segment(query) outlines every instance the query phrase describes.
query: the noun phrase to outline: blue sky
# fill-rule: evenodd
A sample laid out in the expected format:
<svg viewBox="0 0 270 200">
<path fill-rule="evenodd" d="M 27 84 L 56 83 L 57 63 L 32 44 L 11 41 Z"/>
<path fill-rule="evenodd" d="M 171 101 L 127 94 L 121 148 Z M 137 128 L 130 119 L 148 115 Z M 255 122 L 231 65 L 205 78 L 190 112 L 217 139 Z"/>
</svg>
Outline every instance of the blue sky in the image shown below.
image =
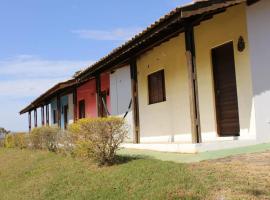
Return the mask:
<svg viewBox="0 0 270 200">
<path fill-rule="evenodd" d="M 111 1 L 99 0 L 0 0 L 0 47 L 0 126 L 15 131 L 26 131 L 28 126 L 26 115 L 19 116 L 18 112 L 39 95 L 57 82 L 64 80 L 70 77 L 77 71 L 89 65 L 103 56 L 146 27 L 177 6 L 190 2 L 192 0 L 139 0 L 135 1 L 119 0 L 111 0 Z"/>
</svg>

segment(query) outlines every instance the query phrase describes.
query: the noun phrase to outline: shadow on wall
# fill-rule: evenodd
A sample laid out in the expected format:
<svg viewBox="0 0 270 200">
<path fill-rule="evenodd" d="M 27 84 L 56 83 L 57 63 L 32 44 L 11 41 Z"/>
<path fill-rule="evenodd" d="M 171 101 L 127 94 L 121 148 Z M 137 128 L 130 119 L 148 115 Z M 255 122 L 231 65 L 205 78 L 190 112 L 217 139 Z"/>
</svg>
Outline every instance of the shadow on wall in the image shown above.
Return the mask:
<svg viewBox="0 0 270 200">
<path fill-rule="evenodd" d="M 247 17 L 249 38 L 250 52 L 251 63 L 252 69 L 253 93 L 254 102 L 256 119 L 256 130 L 258 135 L 258 139 L 266 140 L 270 140 L 270 108 L 269 104 L 270 100 L 270 80 L 269 76 L 270 72 L 269 60 L 270 56 L 269 45 L 269 40 L 270 28 L 269 24 L 270 12 L 269 13 L 270 5 L 270 1 L 260 1 L 256 3 L 251 6 L 247 7 Z"/>
</svg>

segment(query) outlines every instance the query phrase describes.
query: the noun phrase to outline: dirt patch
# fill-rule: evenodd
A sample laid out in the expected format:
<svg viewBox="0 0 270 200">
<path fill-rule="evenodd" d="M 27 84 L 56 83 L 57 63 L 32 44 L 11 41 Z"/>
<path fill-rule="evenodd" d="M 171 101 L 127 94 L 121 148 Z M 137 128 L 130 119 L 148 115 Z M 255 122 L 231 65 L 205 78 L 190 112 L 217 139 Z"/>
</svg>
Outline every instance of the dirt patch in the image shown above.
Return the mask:
<svg viewBox="0 0 270 200">
<path fill-rule="evenodd" d="M 260 153 L 242 154 L 244 155 L 233 156 L 225 158 L 219 159 L 212 161 L 208 161 L 206 162 L 213 163 L 218 163 L 239 162 L 239 161 L 243 164 L 252 165 L 258 167 L 265 166 L 270 167 L 270 151 L 265 151 L 267 152 Z"/>
<path fill-rule="evenodd" d="M 199 172 L 200 176 L 203 174 L 208 177 L 208 180 L 214 180 L 215 184 L 213 185 L 212 183 L 208 184 L 210 188 L 209 191 L 211 191 L 208 197 L 208 199 L 264 199 L 270 199 L 270 151 L 259 153 L 247 154 L 229 157 L 221 159 L 206 161 L 191 165 L 191 170 Z"/>
</svg>

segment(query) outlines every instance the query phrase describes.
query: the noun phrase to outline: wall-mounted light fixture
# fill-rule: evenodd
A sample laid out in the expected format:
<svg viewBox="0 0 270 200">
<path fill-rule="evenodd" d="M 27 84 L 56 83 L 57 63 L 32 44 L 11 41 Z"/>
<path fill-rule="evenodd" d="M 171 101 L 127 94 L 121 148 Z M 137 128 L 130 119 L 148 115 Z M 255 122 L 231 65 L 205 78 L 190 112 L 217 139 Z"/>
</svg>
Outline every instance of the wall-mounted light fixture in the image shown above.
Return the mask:
<svg viewBox="0 0 270 200">
<path fill-rule="evenodd" d="M 238 40 L 238 44 L 237 48 L 238 46 L 238 51 L 241 52 L 243 52 L 245 48 L 245 42 L 243 37 L 241 35 Z"/>
</svg>

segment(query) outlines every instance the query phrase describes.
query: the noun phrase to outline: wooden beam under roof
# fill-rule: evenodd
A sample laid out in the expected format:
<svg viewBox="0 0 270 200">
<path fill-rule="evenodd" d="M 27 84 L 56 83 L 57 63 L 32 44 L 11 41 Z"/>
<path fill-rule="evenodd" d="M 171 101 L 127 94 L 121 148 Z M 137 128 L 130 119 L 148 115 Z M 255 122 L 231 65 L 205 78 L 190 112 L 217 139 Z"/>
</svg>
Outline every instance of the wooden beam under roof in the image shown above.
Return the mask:
<svg viewBox="0 0 270 200">
<path fill-rule="evenodd" d="M 133 142 L 136 143 L 140 143 L 140 127 L 139 112 L 139 108 L 138 93 L 138 89 L 137 70 L 137 66 L 136 59 L 134 59 L 130 62 L 130 66 L 131 84 L 132 100 L 133 118 L 133 126 L 134 124 L 133 133 Z"/>
<path fill-rule="evenodd" d="M 45 124 L 44 110 L 44 106 L 41 106 L 41 123 L 43 127 Z"/>
<path fill-rule="evenodd" d="M 102 107 L 100 106 L 102 106 L 101 91 L 101 80 L 100 73 L 99 73 L 95 75 L 96 84 L 96 88 L 97 104 L 97 111 L 98 117 L 102 117 L 102 110 L 101 112 Z"/>
<path fill-rule="evenodd" d="M 31 128 L 32 123 L 31 118 L 31 111 L 29 111 L 28 114 L 28 124 L 29 132 L 31 132 L 32 126 Z"/>
<path fill-rule="evenodd" d="M 49 120 L 50 122 L 49 118 L 50 114 L 49 113 L 49 106 L 47 103 L 46 107 L 45 111 L 46 109 L 46 125 L 49 126 Z"/>
<path fill-rule="evenodd" d="M 254 4 L 260 1 L 261 0 L 247 0 L 247 5 L 249 6 Z"/>
<path fill-rule="evenodd" d="M 199 104 L 198 93 L 198 89 L 197 76 L 195 48 L 194 35 L 194 27 L 192 26 L 186 25 L 185 35 L 186 51 L 186 55 L 188 71 L 188 76 L 189 94 L 190 112 L 191 120 L 191 124 L 192 142 L 195 143 L 201 143 L 202 141 L 201 135 L 200 120 Z"/>
</svg>

